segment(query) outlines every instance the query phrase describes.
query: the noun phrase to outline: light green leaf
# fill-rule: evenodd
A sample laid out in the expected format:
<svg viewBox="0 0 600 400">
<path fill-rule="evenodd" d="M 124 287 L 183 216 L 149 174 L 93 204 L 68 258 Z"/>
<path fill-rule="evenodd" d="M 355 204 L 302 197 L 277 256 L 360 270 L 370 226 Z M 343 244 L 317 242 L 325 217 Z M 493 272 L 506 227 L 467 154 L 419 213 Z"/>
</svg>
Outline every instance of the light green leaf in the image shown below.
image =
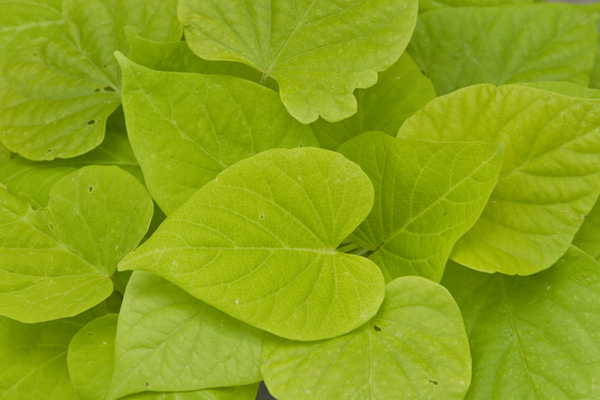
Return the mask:
<svg viewBox="0 0 600 400">
<path fill-rule="evenodd" d="M 119 398 L 128 394 L 147 391 L 189 391 L 215 387 L 246 385 L 262 380 L 260 369 L 260 355 L 264 333 L 236 320 L 191 296 L 176 286 L 156 276 L 143 272 L 135 272 L 127 288 L 120 315 L 116 343 L 115 367 L 110 398 Z"/>
<path fill-rule="evenodd" d="M 400 59 L 389 69 L 379 74 L 379 78 L 377 84 L 368 89 L 359 89 L 355 91 L 358 107 L 357 113 L 351 117 L 336 123 L 330 123 L 322 119 L 315 121 L 311 126 L 323 148 L 334 150 L 348 140 L 366 131 L 381 131 L 393 136 L 397 133 L 404 120 L 419 110 L 428 102 L 436 97 L 435 91 L 429 79 L 424 76 L 407 53 L 404 53 Z"/>
<path fill-rule="evenodd" d="M 423 12 L 438 8 L 451 6 L 452 7 L 479 6 L 477 7 L 488 6 L 493 6 L 515 4 L 521 4 L 532 3 L 538 0 L 419 0 L 419 12 Z"/>
<path fill-rule="evenodd" d="M 590 88 L 600 89 L 600 37 L 597 37 L 597 44 L 596 48 L 595 61 L 591 72 L 590 83 Z"/>
<path fill-rule="evenodd" d="M 287 338 L 301 340 L 315 340 L 338 336 L 358 327 L 374 315 L 384 296 L 384 280 L 378 267 L 368 259 L 336 251 L 336 247 L 360 224 L 369 213 L 373 204 L 373 187 L 366 174 L 356 165 L 337 153 L 314 148 L 270 150 L 236 163 L 198 191 L 191 199 L 168 218 L 148 241 L 124 259 L 119 266 L 119 270 L 146 270 L 171 281 L 196 297 L 249 324 Z"/>
<path fill-rule="evenodd" d="M 443 282 L 454 296 L 462 311 L 470 341 L 473 360 L 473 379 L 466 400 L 517 399 L 600 399 L 600 315 L 598 305 L 600 301 L 600 265 L 579 249 L 571 247 L 558 263 L 548 270 L 529 277 L 507 277 L 501 274 L 487 274 L 473 271 L 451 263 L 447 267 Z"/>
<path fill-rule="evenodd" d="M 497 181 L 502 161 L 503 145 L 498 143 L 435 143 L 393 138 L 378 132 L 370 132 L 344 143 L 338 150 L 342 154 L 359 165 L 368 175 L 375 188 L 375 204 L 369 216 L 353 233 L 349 239 L 372 252 L 368 257 L 380 266 L 387 282 L 400 276 L 419 275 L 439 282 L 451 250 L 457 240 L 474 224 L 481 213 Z"/>
<path fill-rule="evenodd" d="M 37 324 L 24 324 L 5 317 L 0 317 L 0 379 L 0 398 L 7 400 L 43 399 L 48 400 L 78 400 L 71 383 L 66 362 L 68 345 L 74 334 L 90 319 L 88 313 L 74 318 L 63 319 Z"/>
<path fill-rule="evenodd" d="M 42 35 L 49 37 L 61 35 L 64 30 L 65 20 L 62 13 L 62 0 L 0 0 L 0 58 L 10 53 L 18 46 Z"/>
<path fill-rule="evenodd" d="M 142 174 L 128 141 L 122 112 L 117 112 L 108 119 L 105 140 L 99 147 L 84 155 L 74 158 L 42 162 L 33 162 L 18 156 L 14 158 L 9 162 L 0 166 L 0 183 L 4 184 L 10 192 L 16 195 L 25 193 L 43 207 L 48 203 L 50 188 L 66 175 L 84 166 L 91 165 L 114 165 L 130 173 L 143 182 Z"/>
<path fill-rule="evenodd" d="M 110 278 L 119 260 L 127 253 L 135 248 L 146 232 L 152 215 L 152 202 L 144 188 L 135 178 L 116 167 L 93 167 L 83 168 L 66 176 L 52 187 L 47 207 L 35 210 L 5 190 L 0 188 L 0 255 L 0 314 L 24 322 L 40 322 L 75 315 L 94 306 L 110 295 L 113 287 Z"/>
<path fill-rule="evenodd" d="M 153 71 L 140 66 L 118 55 L 123 71 L 124 88 L 123 101 L 131 144 L 144 173 L 145 180 L 152 196 L 168 216 L 189 199 L 197 190 L 216 177 L 219 172 L 238 161 L 259 152 L 276 147 L 289 148 L 301 146 L 319 146 L 309 127 L 301 124 L 288 114 L 276 93 L 259 85 L 238 78 L 213 75 L 203 75 Z"/>
<path fill-rule="evenodd" d="M 526 4 L 497 7 L 445 8 L 422 14 L 408 50 L 424 73 L 431 79 L 439 95 L 449 93 L 457 89 L 479 83 L 492 83 L 498 85 L 506 83 L 537 81 L 567 81 L 588 86 L 594 60 L 599 14 L 575 5 L 563 4 Z"/>
<path fill-rule="evenodd" d="M 70 342 L 68 350 L 67 363 L 72 384 L 80 400 L 102 400 L 106 399 L 112 375 L 114 359 L 114 345 L 117 328 L 118 315 L 110 314 L 96 319 L 90 322 L 78 331 Z"/>
<path fill-rule="evenodd" d="M 275 397 L 282 399 L 368 399 L 372 400 L 405 399 L 429 399 L 462 400 L 468 388 L 471 377 L 471 362 L 468 341 L 459 309 L 450 295 L 442 286 L 420 277 L 402 277 L 387 285 L 385 299 L 377 315 L 370 321 L 357 330 L 340 337 L 325 341 L 308 343 L 294 342 L 267 335 L 264 343 L 263 360 L 263 373 L 267 387 Z"/>
<path fill-rule="evenodd" d="M 181 36 L 181 28 L 176 25 L 175 0 L 132 1 L 116 0 L 111 4 L 104 0 L 64 0 L 63 11 L 67 22 L 62 35 L 37 34 L 35 39 L 24 43 L 0 60 L 0 129 L 3 144 L 12 151 L 32 160 L 51 160 L 55 158 L 67 158 L 80 155 L 98 146 L 104 137 L 106 118 L 120 105 L 120 82 L 119 69 L 112 53 L 118 49 L 125 50 L 126 39 L 123 30 L 124 25 L 129 25 L 142 33 L 153 32 L 152 37 L 175 40 Z"/>
<path fill-rule="evenodd" d="M 356 99 L 351 95 L 355 88 L 368 88 L 377 82 L 377 73 L 386 69 L 396 62 L 407 45 L 415 25 L 418 5 L 416 0 L 355 0 L 333 2 L 322 0 L 291 2 L 284 0 L 259 0 L 251 2 L 240 0 L 223 1 L 217 0 L 181 0 L 179 4 L 179 19 L 184 24 L 187 43 L 196 54 L 207 60 L 236 61 L 249 65 L 278 81 L 282 101 L 293 116 L 303 123 L 313 122 L 319 115 L 329 121 L 337 121 L 349 117 L 356 112 Z"/>
<path fill-rule="evenodd" d="M 600 202 L 597 202 L 590 212 L 586 215 L 583 223 L 573 240 L 573 244 L 590 255 L 592 258 L 597 259 L 600 255 Z"/>
<path fill-rule="evenodd" d="M 528 275 L 550 267 L 564 254 L 587 214 L 596 202 L 600 189 L 600 101 L 568 96 L 520 85 L 507 85 L 497 88 L 491 85 L 478 85 L 438 98 L 405 122 L 398 136 L 438 141 L 504 141 L 506 146 L 500 178 L 480 219 L 455 245 L 451 257 L 455 261 L 475 269 L 490 272 L 499 271 L 508 274 Z"/>
<path fill-rule="evenodd" d="M 117 315 L 109 315 L 92 321 L 79 330 L 70 343 L 67 357 L 70 377 L 79 399 L 84 400 L 103 400 L 107 399 L 108 390 L 110 386 L 114 363 L 115 338 L 117 330 Z M 128 396 L 124 399 L 134 400 L 255 400 L 258 384 L 239 387 L 213 389 L 185 392 L 149 392 Z"/>
<path fill-rule="evenodd" d="M 156 71 L 183 72 L 209 74 L 232 75 L 258 83 L 261 79 L 261 73 L 255 69 L 241 63 L 224 61 L 211 61 L 205 60 L 195 55 L 185 41 L 169 42 L 155 42 L 129 33 L 128 37 L 130 49 L 130 56 L 131 60 L 138 64 Z M 278 87 L 276 82 L 272 78 L 268 78 L 264 84 L 271 89 L 278 91 Z"/>
</svg>

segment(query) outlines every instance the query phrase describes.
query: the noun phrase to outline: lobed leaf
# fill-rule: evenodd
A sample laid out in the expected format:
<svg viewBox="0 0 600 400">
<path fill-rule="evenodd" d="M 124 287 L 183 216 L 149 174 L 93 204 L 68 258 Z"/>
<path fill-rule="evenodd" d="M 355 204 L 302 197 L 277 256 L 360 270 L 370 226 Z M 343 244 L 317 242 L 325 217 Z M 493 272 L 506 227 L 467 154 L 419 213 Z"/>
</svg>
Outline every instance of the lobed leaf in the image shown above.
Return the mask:
<svg viewBox="0 0 600 400">
<path fill-rule="evenodd" d="M 449 263 L 442 283 L 447 286 L 461 308 L 470 342 L 473 361 L 473 379 L 466 399 L 560 399 L 597 399 L 600 387 L 600 315 L 597 308 L 600 297 L 600 265 L 579 249 L 571 247 L 561 259 L 550 269 L 529 277 L 508 277 L 501 274 L 486 274 L 470 270 L 453 263 Z"/>
<path fill-rule="evenodd" d="M 393 136 L 397 134 L 398 130 L 404 121 L 436 96 L 433 86 L 429 80 L 421 72 L 408 54 L 404 53 L 397 62 L 387 70 L 380 73 L 378 83 L 368 89 L 356 89 L 355 94 L 357 101 L 357 113 L 351 117 L 335 123 L 331 123 L 321 119 L 314 122 L 311 127 L 323 148 L 335 150 L 344 142 L 364 132 L 371 131 L 381 131 Z"/>
<path fill-rule="evenodd" d="M 66 176 L 52 187 L 47 207 L 36 210 L 4 189 L 0 189 L 0 248 L 2 255 L 0 259 L 0 314 L 24 322 L 38 322 L 76 315 L 99 303 L 111 294 L 113 287 L 110 277 L 116 268 L 117 262 L 127 253 L 135 248 L 146 232 L 152 215 L 152 203 L 146 191 L 135 178 L 116 167 L 104 167 L 92 166 L 83 168 Z"/>
<path fill-rule="evenodd" d="M 338 336 L 358 327 L 374 315 L 383 298 L 384 282 L 378 267 L 368 259 L 336 251 L 336 247 L 350 234 L 369 213 L 373 203 L 373 186 L 360 168 L 337 153 L 313 148 L 269 150 L 234 164 L 201 189 L 185 204 L 170 216 L 150 239 L 120 263 L 119 270 L 143 270 L 154 273 L 172 282 L 196 297 L 249 324 L 287 338 L 302 340 L 315 340 Z"/>
<path fill-rule="evenodd" d="M 460 313 L 456 304 L 448 292 L 439 285 L 419 277 L 402 277 L 387 284 L 385 300 L 376 316 L 360 328 L 343 336 L 324 341 L 307 343 L 289 341 L 269 335 L 265 339 L 263 355 L 263 374 L 269 390 L 279 399 L 392 399 L 463 399 L 469 385 L 471 374 L 471 362 L 467 338 Z"/>
<path fill-rule="evenodd" d="M 186 41 L 196 54 L 207 60 L 236 61 L 254 67 L 266 77 L 273 77 L 279 85 L 281 98 L 291 115 L 303 123 L 313 122 L 319 115 L 329 121 L 338 121 L 356 113 L 356 100 L 352 95 L 353 89 L 371 87 L 377 80 L 377 73 L 388 68 L 398 59 L 408 43 L 416 21 L 418 4 L 416 0 L 379 0 L 369 1 L 357 0 L 343 1 L 305 0 L 297 2 L 261 0 L 248 3 L 242 0 L 215 1 L 185 0 L 179 2 L 179 18 L 185 28 Z"/>
<path fill-rule="evenodd" d="M 260 355 L 262 346 L 263 332 L 234 319 L 191 296 L 176 286 L 154 275 L 135 271 L 127 288 L 119 319 L 119 325 L 116 335 L 114 374 L 109 398 L 119 398 L 128 394 L 147 391 L 192 391 L 207 388 L 246 385 L 262 380 L 260 372 Z"/>
<path fill-rule="evenodd" d="M 440 280 L 449 255 L 456 241 L 477 221 L 497 181 L 502 163 L 503 145 L 499 143 L 435 143 L 393 138 L 377 131 L 363 134 L 347 142 L 337 150 L 349 159 L 357 163 L 368 175 L 375 188 L 375 201 L 373 209 L 367 218 L 353 233 L 350 239 L 371 252 L 369 258 L 379 265 L 387 282 L 401 276 L 418 275 L 436 281 Z"/>
<path fill-rule="evenodd" d="M 181 35 L 181 29 L 175 17 L 175 1 L 116 0 L 110 4 L 103 0 L 66 0 L 62 6 L 65 22 L 63 31 L 59 34 L 49 33 L 45 30 L 35 30 L 35 39 L 21 42 L 11 52 L 0 58 L 0 129 L 4 133 L 1 137 L 3 144 L 12 151 L 32 160 L 48 160 L 78 156 L 98 146 L 104 137 L 106 119 L 120 105 L 120 72 L 112 53 L 117 49 L 126 50 L 125 25 L 131 25 L 135 31 L 155 38 L 177 40 Z M 29 26 L 29 22 L 25 20 L 17 29 Z"/>
<path fill-rule="evenodd" d="M 569 96 L 521 85 L 507 85 L 497 88 L 491 85 L 477 85 L 434 100 L 422 110 L 406 121 L 398 136 L 446 142 L 479 141 L 495 142 L 502 140 L 506 145 L 503 164 L 498 182 L 479 220 L 456 244 L 451 255 L 452 260 L 475 269 L 490 272 L 499 271 L 508 274 L 528 275 L 550 267 L 565 253 L 588 212 L 592 209 L 600 192 L 600 112 L 600 100 Z"/>
<path fill-rule="evenodd" d="M 123 100 L 130 141 L 143 172 L 150 193 L 165 213 L 169 215 L 182 205 L 200 188 L 228 166 L 240 160 L 265 150 L 277 147 L 287 148 L 319 145 L 308 127 L 300 124 L 287 113 L 276 93 L 259 85 L 238 78 L 213 75 L 203 75 L 153 71 L 140 66 L 118 55 L 123 70 L 124 90 Z"/>
<path fill-rule="evenodd" d="M 421 15 L 408 50 L 421 70 L 431 79 L 439 96 L 458 89 L 480 83 L 499 84 L 536 81 L 567 81 L 588 86 L 596 47 L 599 14 L 588 9 L 569 4 L 525 4 L 499 7 L 442 8 Z"/>
</svg>

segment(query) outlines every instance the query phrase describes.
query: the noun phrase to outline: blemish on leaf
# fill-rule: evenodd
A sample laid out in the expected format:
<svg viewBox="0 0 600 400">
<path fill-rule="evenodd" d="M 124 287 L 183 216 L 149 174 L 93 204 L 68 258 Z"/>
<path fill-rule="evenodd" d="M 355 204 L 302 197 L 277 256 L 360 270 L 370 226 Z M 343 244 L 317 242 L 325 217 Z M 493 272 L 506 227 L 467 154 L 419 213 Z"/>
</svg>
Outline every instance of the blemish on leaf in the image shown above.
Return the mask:
<svg viewBox="0 0 600 400">
<path fill-rule="evenodd" d="M 99 88 L 97 88 L 93 91 L 96 93 L 101 91 L 101 89 Z"/>
<path fill-rule="evenodd" d="M 435 380 L 430 379 L 429 382 L 435 385 L 438 385 L 438 382 Z"/>
<path fill-rule="evenodd" d="M 381 330 L 381 328 L 376 325 L 373 325 L 373 330 L 377 332 L 380 332 Z"/>
<path fill-rule="evenodd" d="M 88 190 L 91 194 L 92 191 L 93 193 L 94 187 L 90 185 L 88 189 Z"/>
<path fill-rule="evenodd" d="M 147 382 L 145 383 L 146 387 L 149 387 L 149 383 Z"/>
<path fill-rule="evenodd" d="M 263 220 L 264 220 L 264 212 L 261 211 L 260 215 L 260 219 Z"/>
<path fill-rule="evenodd" d="M 95 124 L 95 120 L 90 120 L 86 123 L 89 125 L 91 125 Z"/>
<path fill-rule="evenodd" d="M 51 231 L 54 231 L 54 228 L 52 224 L 50 223 L 49 222 L 49 227 Z"/>
<path fill-rule="evenodd" d="M 109 92 L 116 92 L 116 90 L 110 86 L 107 86 L 103 88 L 104 91 Z"/>
</svg>

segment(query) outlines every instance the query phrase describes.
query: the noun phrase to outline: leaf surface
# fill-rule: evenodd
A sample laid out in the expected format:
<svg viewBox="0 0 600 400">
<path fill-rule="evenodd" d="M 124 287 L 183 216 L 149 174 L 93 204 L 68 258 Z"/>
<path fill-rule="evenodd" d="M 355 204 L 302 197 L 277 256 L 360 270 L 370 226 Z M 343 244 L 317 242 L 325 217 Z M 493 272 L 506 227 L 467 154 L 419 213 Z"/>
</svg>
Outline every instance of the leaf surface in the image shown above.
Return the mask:
<svg viewBox="0 0 600 400">
<path fill-rule="evenodd" d="M 146 391 L 192 391 L 206 388 L 245 385 L 261 381 L 260 356 L 262 346 L 263 332 L 238 321 L 191 296 L 176 286 L 154 275 L 140 271 L 134 273 L 128 286 L 119 318 L 119 326 L 116 339 L 115 366 L 110 398 L 117 398 L 129 394 Z"/>
<path fill-rule="evenodd" d="M 70 342 L 68 352 L 68 363 L 70 375 L 79 400 L 106 400 L 113 372 L 114 360 L 115 339 L 117 330 L 117 315 L 110 315 L 93 320 L 80 329 Z M 255 400 L 258 384 L 247 386 L 183 392 L 146 392 L 124 397 L 129 400 Z"/>
<path fill-rule="evenodd" d="M 394 138 L 378 132 L 371 132 L 359 136 L 347 142 L 337 150 L 342 154 L 359 165 L 369 176 L 375 188 L 375 201 L 373 209 L 367 218 L 353 233 L 350 239 L 371 252 L 369 258 L 380 266 L 388 283 L 399 276 L 418 275 L 439 282 L 451 250 L 457 240 L 474 224 L 481 213 L 497 181 L 502 163 L 503 145 L 499 143 L 434 143 Z"/>
<path fill-rule="evenodd" d="M 356 113 L 356 101 L 352 94 L 355 88 L 371 87 L 377 80 L 377 72 L 385 70 L 397 60 L 407 45 L 415 25 L 418 5 L 416 0 L 379 0 L 369 1 L 357 0 L 343 1 L 303 0 L 298 2 L 261 0 L 250 2 L 243 0 L 222 1 L 184 0 L 179 3 L 179 18 L 184 26 L 187 43 L 196 54 L 207 60 L 236 61 L 252 66 L 262 73 L 275 79 L 279 85 L 281 98 L 291 115 L 303 123 L 313 122 L 320 115 L 328 121 L 337 121 Z"/>
<path fill-rule="evenodd" d="M 364 132 L 371 131 L 381 131 L 393 136 L 397 134 L 398 130 L 404 121 L 436 96 L 432 83 L 421 72 L 408 54 L 404 53 L 396 63 L 385 71 L 380 73 L 377 84 L 367 89 L 359 89 L 355 91 L 358 106 L 357 113 L 351 117 L 335 123 L 330 123 L 320 118 L 310 126 L 324 149 L 335 150 L 344 142 Z"/>
<path fill-rule="evenodd" d="M 450 262 L 442 283 L 447 286 L 461 308 L 470 342 L 473 361 L 473 379 L 466 400 L 485 399 L 596 399 L 600 398 L 600 314 L 597 306 L 600 301 L 600 265 L 579 249 L 571 247 L 563 257 L 550 269 L 528 277 L 508 277 L 501 274 L 485 274 L 468 269 Z"/>
<path fill-rule="evenodd" d="M 408 50 L 424 73 L 431 79 L 439 95 L 447 94 L 457 89 L 480 83 L 499 84 L 535 81 L 567 81 L 588 86 L 594 60 L 599 13 L 574 5 L 544 3 L 494 7 L 441 8 L 421 15 Z"/>
<path fill-rule="evenodd" d="M 434 9 L 445 7 L 458 7 L 475 6 L 479 7 L 486 6 L 492 6 L 516 4 L 534 3 L 537 0 L 419 0 L 419 11 L 420 13 Z"/>
<path fill-rule="evenodd" d="M 68 346 L 71 339 L 82 326 L 91 319 L 87 313 L 73 318 L 63 319 L 37 324 L 25 324 L 0 316 L 0 376 L 0 397 L 4 400 L 42 399 L 55 400 L 77 400 L 68 372 L 66 359 Z"/>
<path fill-rule="evenodd" d="M 460 313 L 456 304 L 448 292 L 439 285 L 420 277 L 402 277 L 387 284 L 385 301 L 374 318 L 357 330 L 340 337 L 324 341 L 307 343 L 289 341 L 269 335 L 266 336 L 263 354 L 263 374 L 268 388 L 275 397 L 283 399 L 338 399 L 347 398 L 380 400 L 393 399 L 463 399 L 469 385 L 471 374 L 471 362 L 467 338 Z"/>
<path fill-rule="evenodd" d="M 1 137 L 3 144 L 12 151 L 32 160 L 51 160 L 55 158 L 68 158 L 83 154 L 99 145 L 104 137 L 106 119 L 120 104 L 120 79 L 118 66 L 113 54 L 116 49 L 126 50 L 125 25 L 129 25 L 142 34 L 146 33 L 154 38 L 177 40 L 181 35 L 181 28 L 177 22 L 175 14 L 175 1 L 116 0 L 110 3 L 103 0 L 66 0 L 62 6 L 66 22 L 62 34 L 50 35 L 44 30 L 33 39 L 25 42 L 0 59 L 0 130 L 4 133 Z"/>
<path fill-rule="evenodd" d="M 600 110 L 600 100 L 575 97 L 520 85 L 507 85 L 497 88 L 491 85 L 477 85 L 434 100 L 407 121 L 400 130 L 399 136 L 438 141 L 504 141 L 506 146 L 499 180 L 481 217 L 470 231 L 459 240 L 453 250 L 451 257 L 454 261 L 478 270 L 510 274 L 529 275 L 549 267 L 557 261 L 568 248 L 586 215 L 593 207 L 600 191 Z"/>
<path fill-rule="evenodd" d="M 196 297 L 249 324 L 287 338 L 298 340 L 317 340 L 340 335 L 360 326 L 374 315 L 384 296 L 384 280 L 378 267 L 368 259 L 336 251 L 336 247 L 360 224 L 369 213 L 373 204 L 373 186 L 360 167 L 334 152 L 312 148 L 296 149 L 272 149 L 236 163 L 198 191 L 191 199 L 168 218 L 151 238 L 121 262 L 119 270 L 143 270 L 154 273 L 174 283 Z"/>
<path fill-rule="evenodd" d="M 113 287 L 110 277 L 116 268 L 117 262 L 127 253 L 135 248 L 146 232 L 152 215 L 152 202 L 144 188 L 135 178 L 116 167 L 102 167 L 95 166 L 84 168 L 66 176 L 52 187 L 47 207 L 35 210 L 5 190 L 0 188 L 0 250 L 0 314 L 25 322 L 40 322 L 74 315 L 86 310 L 99 303 L 110 295 Z"/>
<path fill-rule="evenodd" d="M 163 211 L 169 215 L 182 205 L 200 188 L 228 166 L 240 160 L 265 150 L 277 147 L 319 146 L 317 141 L 309 128 L 289 116 L 276 93 L 259 85 L 234 77 L 151 71 L 119 56 L 123 71 L 124 91 L 123 100 L 130 141 L 141 167 L 150 192 Z"/>
</svg>

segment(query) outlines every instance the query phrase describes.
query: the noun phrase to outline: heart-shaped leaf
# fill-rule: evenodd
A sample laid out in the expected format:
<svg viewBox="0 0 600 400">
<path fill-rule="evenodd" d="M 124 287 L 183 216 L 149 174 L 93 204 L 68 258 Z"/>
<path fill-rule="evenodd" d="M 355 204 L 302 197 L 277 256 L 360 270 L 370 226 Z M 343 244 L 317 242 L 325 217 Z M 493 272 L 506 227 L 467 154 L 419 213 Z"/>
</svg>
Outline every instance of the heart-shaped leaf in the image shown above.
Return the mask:
<svg viewBox="0 0 600 400">
<path fill-rule="evenodd" d="M 193 297 L 174 285 L 154 275 L 139 271 L 134 273 L 128 285 L 119 318 L 119 326 L 116 336 L 115 369 L 109 398 L 119 398 L 125 395 L 145 391 L 192 391 L 207 388 L 245 385 L 261 381 L 260 356 L 262 346 L 263 332 L 238 321 Z"/>
<path fill-rule="evenodd" d="M 356 112 L 356 101 L 352 94 L 355 88 L 371 87 L 377 80 L 377 72 L 385 70 L 397 61 L 407 45 L 415 25 L 418 5 L 416 0 L 350 0 L 342 2 L 319 0 L 292 2 L 285 0 L 259 0 L 251 2 L 240 0 L 181 0 L 179 4 L 179 18 L 184 26 L 187 43 L 196 54 L 205 59 L 242 62 L 262 72 L 264 80 L 270 76 L 278 82 L 281 98 L 291 115 L 304 123 L 313 122 L 320 115 L 328 121 L 337 121 L 349 117 Z"/>
<path fill-rule="evenodd" d="M 459 309 L 450 295 L 442 286 L 420 277 L 402 277 L 387 285 L 385 299 L 376 316 L 361 328 L 343 336 L 324 341 L 310 343 L 294 342 L 267 335 L 264 346 L 262 371 L 268 388 L 276 398 L 321 400 L 340 399 L 366 399 L 377 400 L 400 399 L 431 399 L 462 400 L 469 386 L 471 375 L 471 361 L 467 337 Z"/>
<path fill-rule="evenodd" d="M 600 265 L 579 249 L 571 247 L 559 262 L 546 271 L 527 277 L 510 277 L 500 274 L 487 274 L 474 271 L 450 262 L 442 283 L 447 286 L 461 308 L 470 342 L 473 360 L 473 380 L 466 399 L 470 400 L 507 399 L 598 399 L 600 391 L 600 275 Z"/>
<path fill-rule="evenodd" d="M 169 280 L 196 297 L 249 324 L 287 338 L 302 340 L 317 340 L 340 335 L 358 327 L 374 315 L 383 299 L 384 283 L 379 267 L 366 258 L 340 252 L 335 249 L 368 215 L 373 204 L 373 187 L 366 174 L 356 165 L 337 153 L 313 148 L 270 150 L 236 163 L 198 191 L 191 199 L 168 218 L 147 242 L 123 260 L 118 269 L 150 271 Z"/>
<path fill-rule="evenodd" d="M 150 193 L 167 215 L 173 212 L 188 200 L 196 191 L 229 165 L 259 152 L 276 147 L 287 148 L 302 146 L 318 146 L 317 141 L 309 128 L 295 120 L 287 113 L 276 92 L 239 78 L 214 75 L 204 75 L 153 71 L 131 62 L 122 55 L 118 55 L 123 72 L 124 95 L 123 100 L 129 136 L 133 149 L 142 168 Z"/>
<path fill-rule="evenodd" d="M 406 275 L 419 275 L 435 281 L 440 281 L 450 252 L 455 243 L 478 219 L 497 181 L 502 161 L 503 145 L 499 143 L 436 143 L 394 138 L 379 132 L 370 132 L 350 140 L 340 147 L 338 151 L 359 165 L 369 176 L 375 188 L 375 204 L 367 219 L 354 231 L 350 239 L 372 253 L 368 257 L 380 266 L 387 281 Z"/>
<path fill-rule="evenodd" d="M 471 268 L 489 272 L 499 271 L 508 274 L 528 275 L 550 267 L 565 253 L 588 212 L 593 208 L 600 191 L 600 100 L 569 96 L 521 85 L 506 85 L 497 88 L 491 85 L 478 85 L 460 90 L 432 101 L 427 106 L 405 122 L 398 136 L 438 141 L 504 141 L 506 146 L 499 180 L 479 220 L 455 245 L 450 258 Z"/>
<path fill-rule="evenodd" d="M 127 253 L 135 248 L 146 232 L 152 216 L 153 204 L 143 186 L 132 176 L 116 167 L 89 166 L 66 176 L 52 187 L 47 207 L 35 210 L 4 189 L 0 189 L 0 245 L 0 314 L 24 322 L 40 322 L 75 315 L 99 303 L 112 293 L 113 285 L 110 278 L 119 260 Z"/>
</svg>

